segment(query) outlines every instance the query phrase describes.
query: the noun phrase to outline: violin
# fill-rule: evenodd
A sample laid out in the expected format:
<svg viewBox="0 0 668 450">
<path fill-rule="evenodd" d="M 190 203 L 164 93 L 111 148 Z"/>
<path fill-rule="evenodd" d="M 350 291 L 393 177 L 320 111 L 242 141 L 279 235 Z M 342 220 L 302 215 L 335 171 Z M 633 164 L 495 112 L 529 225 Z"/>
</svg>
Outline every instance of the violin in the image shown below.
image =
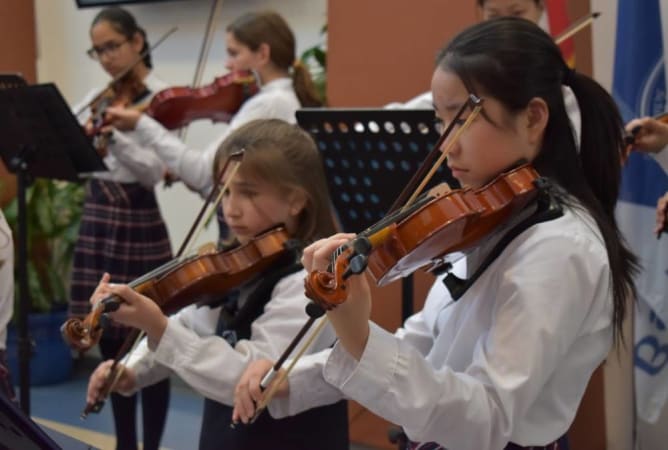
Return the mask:
<svg viewBox="0 0 668 450">
<path fill-rule="evenodd" d="M 101 132 L 102 128 L 108 124 L 105 119 L 106 110 L 110 107 L 127 107 L 131 106 L 135 107 L 142 108 L 141 100 L 148 99 L 150 92 L 143 82 L 130 71 L 123 77 L 114 81 L 103 91 L 99 94 L 89 106 L 91 111 L 91 115 L 84 127 L 87 135 L 93 139 L 94 146 L 101 155 L 105 156 L 109 138 L 109 135 Z"/>
<path fill-rule="evenodd" d="M 488 184 L 478 189 L 467 188 L 448 191 L 438 188 L 406 210 L 390 216 L 360 234 L 348 244 L 336 251 L 331 270 L 311 272 L 305 281 L 306 295 L 325 309 L 330 309 L 346 300 L 347 295 L 345 281 L 351 275 L 360 273 L 367 268 L 378 285 L 382 286 L 422 268 L 431 271 L 436 270 L 451 262 L 457 255 L 470 250 L 494 230 L 538 197 L 540 176 L 530 164 L 524 164 L 516 168 L 501 174 Z"/>
<path fill-rule="evenodd" d="M 218 299 L 230 290 L 244 283 L 270 267 L 290 249 L 286 244 L 289 239 L 287 231 L 282 227 L 278 227 L 259 235 L 247 243 L 227 250 L 211 251 L 179 261 L 174 260 L 128 284 L 136 291 L 154 300 L 165 314 L 169 315 L 193 303 L 207 303 Z M 114 311 L 119 307 L 122 300 L 115 296 L 110 296 L 96 304 L 92 310 L 84 319 L 76 318 L 69 319 L 62 325 L 61 330 L 64 339 L 72 348 L 81 351 L 86 351 L 98 342 L 102 333 L 101 321 L 104 313 Z"/>
<path fill-rule="evenodd" d="M 180 128 L 195 120 L 206 118 L 216 122 L 228 122 L 246 100 L 258 92 L 259 86 L 256 78 L 250 70 L 230 73 L 216 78 L 212 83 L 198 88 L 182 87 L 172 87 L 159 92 L 152 99 L 146 112 L 168 129 Z"/>
</svg>

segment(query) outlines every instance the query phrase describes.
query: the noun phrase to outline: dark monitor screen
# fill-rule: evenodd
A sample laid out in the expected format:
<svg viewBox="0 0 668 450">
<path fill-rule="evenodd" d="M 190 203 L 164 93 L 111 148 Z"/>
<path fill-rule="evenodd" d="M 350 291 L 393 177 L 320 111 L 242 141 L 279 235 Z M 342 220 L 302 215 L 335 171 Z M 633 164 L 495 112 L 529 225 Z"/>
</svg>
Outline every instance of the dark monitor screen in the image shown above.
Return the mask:
<svg viewBox="0 0 668 450">
<path fill-rule="evenodd" d="M 76 3 L 79 8 L 93 7 L 108 6 L 117 5 L 132 4 L 145 3 L 156 2 L 175 1 L 173 0 L 76 0 Z"/>
</svg>

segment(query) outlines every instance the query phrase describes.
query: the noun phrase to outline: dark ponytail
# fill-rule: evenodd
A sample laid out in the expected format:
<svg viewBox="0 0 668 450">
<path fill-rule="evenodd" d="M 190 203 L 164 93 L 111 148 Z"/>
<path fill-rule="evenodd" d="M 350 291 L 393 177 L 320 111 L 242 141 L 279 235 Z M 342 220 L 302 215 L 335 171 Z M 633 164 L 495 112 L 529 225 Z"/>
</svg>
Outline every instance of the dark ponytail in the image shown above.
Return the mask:
<svg viewBox="0 0 668 450">
<path fill-rule="evenodd" d="M 596 221 L 606 245 L 613 285 L 613 322 L 615 339 L 622 338 L 622 324 L 626 310 L 626 299 L 635 297 L 634 275 L 639 269 L 637 258 L 629 251 L 617 226 L 614 213 L 621 176 L 621 159 L 623 123 L 615 103 L 608 93 L 595 81 L 568 68 L 552 38 L 537 26 L 527 20 L 505 17 L 480 23 L 459 34 L 439 53 L 437 61 L 438 66 L 459 76 L 470 92 L 490 96 L 500 101 L 511 114 L 524 110 L 532 98 L 542 98 L 549 107 L 549 119 L 545 129 L 542 147 L 533 164 L 540 174 L 554 180 L 571 195 L 580 201 Z M 570 120 L 565 109 L 562 85 L 568 85 L 576 96 L 581 114 L 581 144 L 576 145 Z"/>
<path fill-rule="evenodd" d="M 96 15 L 91 25 L 91 28 L 100 22 L 106 21 L 111 25 L 113 29 L 124 36 L 129 40 L 133 39 L 138 32 L 142 37 L 143 43 L 141 53 L 146 53 L 143 61 L 146 67 L 152 69 L 152 61 L 150 52 L 148 51 L 150 47 L 147 38 L 145 30 L 138 25 L 133 15 L 126 10 L 119 7 L 110 7 L 102 10 Z"/>
</svg>

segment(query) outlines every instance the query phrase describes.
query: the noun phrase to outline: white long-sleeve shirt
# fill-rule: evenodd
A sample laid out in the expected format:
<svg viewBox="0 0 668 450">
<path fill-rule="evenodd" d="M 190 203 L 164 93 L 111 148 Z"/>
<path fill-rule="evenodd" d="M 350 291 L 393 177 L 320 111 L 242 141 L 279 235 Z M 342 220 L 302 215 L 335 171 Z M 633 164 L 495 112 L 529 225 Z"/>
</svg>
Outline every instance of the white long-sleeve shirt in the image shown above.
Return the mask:
<svg viewBox="0 0 668 450">
<path fill-rule="evenodd" d="M 14 297 L 14 249 L 12 232 L 6 220 L 2 210 L 0 210 L 0 349 L 6 349 L 7 327 L 11 318 L 13 313 Z"/>
<path fill-rule="evenodd" d="M 302 270 L 284 277 L 276 284 L 262 314 L 252 323 L 250 339 L 238 341 L 234 348 L 227 341 L 214 334 L 221 308 L 189 306 L 169 318 L 167 327 L 159 343 L 152 352 L 144 339 L 127 364 L 137 373 L 138 389 L 161 380 L 173 372 L 205 397 L 229 405 L 233 404 L 234 392 L 237 382 L 250 361 L 260 358 L 278 359 L 308 318 L 304 310 L 309 300 L 304 296 L 304 279 L 307 273 Z M 333 330 L 328 324 L 310 348 L 309 352 L 319 351 L 332 345 L 335 338 Z"/>
<path fill-rule="evenodd" d="M 203 150 L 190 148 L 156 121 L 146 115 L 142 115 L 132 135 L 142 146 L 152 147 L 165 163 L 171 172 L 177 175 L 192 189 L 206 195 L 213 185 L 213 162 L 217 151 L 223 141 L 233 130 L 250 121 L 257 119 L 280 119 L 290 123 L 296 123 L 295 113 L 300 107 L 299 101 L 294 91 L 291 78 L 278 78 L 262 86 L 257 94 L 246 101 L 230 122 L 224 133 Z"/>
<path fill-rule="evenodd" d="M 165 164 L 152 149 L 141 145 L 133 138 L 133 132 L 124 133 L 114 129 L 107 148 L 108 154 L 103 158 L 108 171 L 93 173 L 94 177 L 102 179 L 124 183 L 138 182 L 149 189 L 163 179 L 166 169 Z M 150 90 L 152 95 L 168 87 L 166 83 L 161 80 L 151 72 L 143 81 L 146 87 Z M 92 100 L 98 91 L 91 91 L 85 97 L 73 110 L 77 111 Z M 83 122 L 88 119 L 88 115 L 82 115 L 78 118 Z"/>
<path fill-rule="evenodd" d="M 440 279 L 432 287 L 423 310 L 408 319 L 403 328 L 393 335 L 372 324 L 368 341 L 360 362 L 354 359 L 339 344 L 332 350 L 302 358 L 289 378 L 290 396 L 286 399 L 274 399 L 268 408 L 274 418 L 289 415 L 345 397 L 356 400 L 373 412 L 403 427 L 411 440 L 423 442 L 434 441 L 451 450 L 499 450 L 510 441 L 524 446 L 548 444 L 565 434 L 571 424 L 591 374 L 607 355 L 612 343 L 612 284 L 606 249 L 595 223 L 585 212 L 566 209 L 563 217 L 531 227 L 515 239 L 458 301 L 454 303 Z M 466 259 L 456 262 L 455 275 L 466 276 Z"/>
</svg>

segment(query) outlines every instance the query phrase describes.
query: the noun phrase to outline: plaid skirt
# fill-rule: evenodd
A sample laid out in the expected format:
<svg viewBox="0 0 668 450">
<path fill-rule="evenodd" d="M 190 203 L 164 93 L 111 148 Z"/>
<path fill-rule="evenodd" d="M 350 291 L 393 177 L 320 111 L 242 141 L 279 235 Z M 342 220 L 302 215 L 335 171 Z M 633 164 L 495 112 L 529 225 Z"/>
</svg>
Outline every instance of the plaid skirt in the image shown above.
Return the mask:
<svg viewBox="0 0 668 450">
<path fill-rule="evenodd" d="M 104 273 L 108 271 L 114 283 L 128 283 L 157 267 L 169 261 L 172 257 L 171 247 L 166 227 L 160 212 L 154 192 L 137 183 L 121 183 L 97 179 L 91 179 L 87 186 L 79 235 L 75 246 L 70 291 L 69 313 L 74 316 L 85 316 L 90 310 L 89 299 Z M 128 330 L 115 327 L 105 333 L 105 337 L 114 338 L 122 337 Z"/>
</svg>

